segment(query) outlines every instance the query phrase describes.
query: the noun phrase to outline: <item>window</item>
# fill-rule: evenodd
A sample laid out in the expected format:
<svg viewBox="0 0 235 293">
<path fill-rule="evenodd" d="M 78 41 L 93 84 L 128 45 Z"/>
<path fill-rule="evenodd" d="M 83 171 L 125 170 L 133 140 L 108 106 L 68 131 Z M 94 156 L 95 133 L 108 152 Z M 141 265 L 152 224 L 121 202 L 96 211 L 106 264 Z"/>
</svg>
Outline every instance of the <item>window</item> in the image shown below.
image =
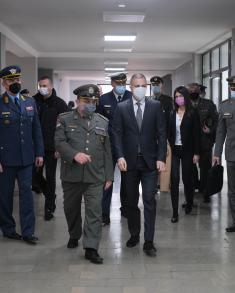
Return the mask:
<svg viewBox="0 0 235 293">
<path fill-rule="evenodd" d="M 209 73 L 210 71 L 210 54 L 209 52 L 203 56 L 203 74 Z"/>
<path fill-rule="evenodd" d="M 220 70 L 219 69 L 219 48 L 217 48 L 213 50 L 212 53 L 212 61 L 211 59 L 212 63 L 212 71 Z"/>
</svg>

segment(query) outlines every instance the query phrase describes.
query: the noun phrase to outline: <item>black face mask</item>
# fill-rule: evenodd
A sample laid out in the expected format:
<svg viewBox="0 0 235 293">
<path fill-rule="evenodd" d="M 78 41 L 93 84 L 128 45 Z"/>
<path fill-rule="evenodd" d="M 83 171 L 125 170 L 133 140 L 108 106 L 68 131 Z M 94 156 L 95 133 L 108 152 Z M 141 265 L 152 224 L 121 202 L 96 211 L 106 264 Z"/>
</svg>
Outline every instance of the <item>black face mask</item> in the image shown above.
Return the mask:
<svg viewBox="0 0 235 293">
<path fill-rule="evenodd" d="M 190 93 L 190 96 L 192 100 L 197 100 L 199 97 L 199 93 L 193 92 L 195 93 Z"/>
<path fill-rule="evenodd" d="M 17 82 L 14 83 L 9 86 L 9 88 L 10 92 L 14 94 L 18 94 L 20 92 L 21 88 L 21 84 Z"/>
</svg>

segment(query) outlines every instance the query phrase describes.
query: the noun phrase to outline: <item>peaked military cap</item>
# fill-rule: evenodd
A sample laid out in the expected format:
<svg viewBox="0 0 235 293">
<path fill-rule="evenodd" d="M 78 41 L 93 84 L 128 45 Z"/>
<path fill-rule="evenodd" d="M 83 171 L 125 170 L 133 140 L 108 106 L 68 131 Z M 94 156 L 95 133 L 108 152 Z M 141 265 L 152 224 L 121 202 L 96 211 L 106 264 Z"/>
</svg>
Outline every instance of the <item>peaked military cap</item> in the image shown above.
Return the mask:
<svg viewBox="0 0 235 293">
<path fill-rule="evenodd" d="M 232 77 L 227 78 L 227 80 L 230 86 L 230 84 L 231 84 L 235 85 L 235 76 L 230 76 Z"/>
<path fill-rule="evenodd" d="M 201 92 L 205 92 L 205 91 L 207 87 L 208 86 L 200 85 L 199 84 L 200 90 Z"/>
<path fill-rule="evenodd" d="M 92 84 L 85 84 L 87 85 L 83 85 L 75 89 L 73 92 L 77 97 L 79 97 L 91 99 L 98 99 L 99 97 L 99 89 L 96 85 Z"/>
<path fill-rule="evenodd" d="M 151 76 L 150 83 L 153 84 L 157 84 L 162 83 L 163 84 L 164 83 L 162 78 L 158 76 L 153 76 L 152 78 Z"/>
<path fill-rule="evenodd" d="M 121 72 L 117 73 L 116 73 L 109 75 L 112 81 L 119 82 L 125 82 L 127 81 L 127 77 L 125 73 L 119 73 Z"/>
<path fill-rule="evenodd" d="M 5 79 L 9 79 L 17 77 L 21 77 L 21 68 L 18 66 L 12 65 L 7 67 L 6 67 L 1 70 L 0 73 L 0 78 Z"/>
</svg>

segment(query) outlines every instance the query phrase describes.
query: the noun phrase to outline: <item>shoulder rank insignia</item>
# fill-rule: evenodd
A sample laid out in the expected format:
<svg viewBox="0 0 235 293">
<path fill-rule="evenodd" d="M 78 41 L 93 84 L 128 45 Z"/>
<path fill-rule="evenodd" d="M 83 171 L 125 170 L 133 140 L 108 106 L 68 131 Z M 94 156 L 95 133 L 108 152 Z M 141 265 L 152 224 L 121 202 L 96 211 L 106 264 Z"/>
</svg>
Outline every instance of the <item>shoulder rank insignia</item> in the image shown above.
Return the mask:
<svg viewBox="0 0 235 293">
<path fill-rule="evenodd" d="M 104 120 L 108 122 L 110 120 L 108 119 L 99 113 L 95 113 L 100 117 L 104 119 Z"/>
<path fill-rule="evenodd" d="M 26 100 L 24 96 L 22 95 L 20 95 L 21 100 L 25 101 Z"/>
</svg>

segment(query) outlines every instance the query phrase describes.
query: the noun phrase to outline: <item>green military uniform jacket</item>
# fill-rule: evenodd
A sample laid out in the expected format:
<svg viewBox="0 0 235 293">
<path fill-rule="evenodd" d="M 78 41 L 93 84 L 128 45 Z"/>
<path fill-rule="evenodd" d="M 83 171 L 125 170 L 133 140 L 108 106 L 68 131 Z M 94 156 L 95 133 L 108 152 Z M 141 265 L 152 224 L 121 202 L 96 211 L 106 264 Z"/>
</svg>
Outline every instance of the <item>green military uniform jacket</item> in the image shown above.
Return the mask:
<svg viewBox="0 0 235 293">
<path fill-rule="evenodd" d="M 225 150 L 225 159 L 228 161 L 235 162 L 235 100 L 231 99 L 229 99 L 224 101 L 220 104 L 219 118 L 219 122 L 216 135 L 216 141 L 214 155 L 219 157 L 222 155 L 223 145 L 226 137 Z"/>
<path fill-rule="evenodd" d="M 76 110 L 59 115 L 55 135 L 55 142 L 56 150 L 61 154 L 61 181 L 74 182 L 93 183 L 109 181 L 113 181 L 113 165 L 110 144 L 108 133 L 108 120 L 100 114 L 93 113 L 90 119 L 82 117 Z M 82 165 L 74 161 L 74 156 L 80 152 L 85 153 L 91 156 L 91 162 Z"/>
</svg>

